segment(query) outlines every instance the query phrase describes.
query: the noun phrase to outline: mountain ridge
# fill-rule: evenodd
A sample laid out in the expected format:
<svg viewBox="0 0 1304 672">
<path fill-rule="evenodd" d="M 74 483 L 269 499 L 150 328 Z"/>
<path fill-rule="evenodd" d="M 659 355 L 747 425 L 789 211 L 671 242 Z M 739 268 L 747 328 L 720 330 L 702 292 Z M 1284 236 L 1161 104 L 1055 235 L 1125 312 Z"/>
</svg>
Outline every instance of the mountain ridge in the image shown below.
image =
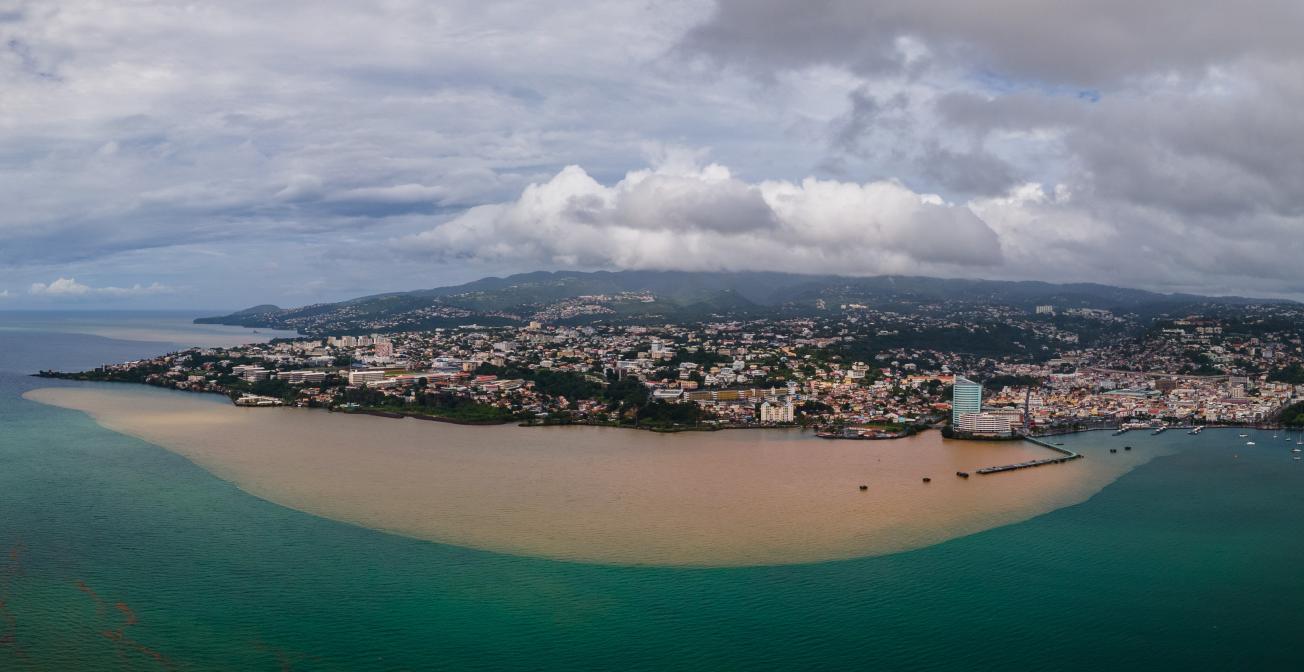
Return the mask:
<svg viewBox="0 0 1304 672">
<path fill-rule="evenodd" d="M 285 309 L 266 303 L 226 315 L 196 319 L 196 323 L 212 323 L 253 327 L 292 328 L 311 334 L 372 330 L 404 330 L 458 326 L 472 323 L 484 326 L 503 326 L 535 320 L 554 322 L 629 321 L 687 321 L 727 316 L 798 315 L 850 304 L 906 311 L 931 304 L 996 305 L 1028 310 L 1038 305 L 1154 314 L 1202 305 L 1234 306 L 1293 303 L 1289 300 L 1158 292 L 1094 283 L 1066 283 L 942 278 L 900 275 L 857 276 L 811 275 L 761 271 L 536 271 L 501 277 L 491 276 L 458 285 L 369 295 L 341 301 Z"/>
</svg>

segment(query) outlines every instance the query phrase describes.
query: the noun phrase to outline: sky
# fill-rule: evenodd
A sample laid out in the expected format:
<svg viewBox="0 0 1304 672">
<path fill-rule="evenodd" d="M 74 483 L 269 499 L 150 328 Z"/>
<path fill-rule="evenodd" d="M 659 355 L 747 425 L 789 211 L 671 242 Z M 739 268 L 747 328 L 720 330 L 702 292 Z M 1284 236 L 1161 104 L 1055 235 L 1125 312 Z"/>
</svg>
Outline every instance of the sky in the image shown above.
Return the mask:
<svg viewBox="0 0 1304 672">
<path fill-rule="evenodd" d="M 376 1 L 132 0 L 0 1 L 0 308 L 237 308 L 262 303 L 292 306 L 542 269 L 774 270 L 855 275 L 896 274 L 1099 282 L 1157 290 L 1304 299 L 1304 42 L 1304 2 L 1272 0 L 1238 4 L 1208 0 L 914 0 Z"/>
</svg>

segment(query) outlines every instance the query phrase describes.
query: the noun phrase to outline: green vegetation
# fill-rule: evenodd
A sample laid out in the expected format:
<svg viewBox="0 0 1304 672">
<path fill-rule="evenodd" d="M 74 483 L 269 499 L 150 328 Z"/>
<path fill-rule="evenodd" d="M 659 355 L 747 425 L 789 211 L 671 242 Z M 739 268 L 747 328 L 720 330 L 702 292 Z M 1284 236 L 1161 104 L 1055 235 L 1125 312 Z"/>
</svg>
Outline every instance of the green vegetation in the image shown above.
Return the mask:
<svg viewBox="0 0 1304 672">
<path fill-rule="evenodd" d="M 1268 381 L 1279 382 L 1283 382 L 1295 385 L 1304 384 L 1304 366 L 1298 363 L 1294 363 L 1289 366 L 1275 369 L 1270 372 L 1268 376 Z"/>
<path fill-rule="evenodd" d="M 1304 402 L 1298 402 L 1284 408 L 1280 414 L 1280 422 L 1284 425 L 1290 427 L 1304 427 Z"/>
<path fill-rule="evenodd" d="M 578 373 L 568 372 L 559 372 L 546 369 L 530 369 L 522 367 L 497 367 L 485 364 L 479 367 L 475 373 L 483 375 L 495 375 L 507 379 L 521 379 L 532 381 L 537 392 L 550 396 L 561 396 L 573 402 L 580 399 L 589 399 L 601 397 L 603 389 L 602 385 Z"/>
<path fill-rule="evenodd" d="M 696 425 L 706 417 L 699 405 L 694 403 L 679 404 L 656 401 L 640 407 L 637 413 L 637 424 L 644 427 L 661 428 Z"/>
<path fill-rule="evenodd" d="M 419 392 L 414 395 L 414 401 L 409 402 L 404 399 L 386 395 L 377 390 L 366 388 L 344 388 L 341 395 L 341 402 L 356 404 L 364 410 L 373 410 L 418 415 L 425 415 L 470 424 L 492 424 L 509 422 L 522 416 L 501 407 L 483 404 L 467 398 L 443 392 Z"/>
<path fill-rule="evenodd" d="M 1041 379 L 1035 376 L 1027 375 L 995 375 L 981 382 L 985 389 L 992 390 L 999 390 L 1005 387 L 1022 387 L 1037 386 L 1041 384 Z"/>
</svg>

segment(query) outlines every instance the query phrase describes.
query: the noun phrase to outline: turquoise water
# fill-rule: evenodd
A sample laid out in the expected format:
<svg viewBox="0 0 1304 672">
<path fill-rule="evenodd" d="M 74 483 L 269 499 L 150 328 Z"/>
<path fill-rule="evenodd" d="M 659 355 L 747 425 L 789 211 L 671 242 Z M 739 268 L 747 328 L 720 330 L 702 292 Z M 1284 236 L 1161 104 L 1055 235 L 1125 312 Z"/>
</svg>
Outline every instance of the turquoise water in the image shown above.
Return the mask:
<svg viewBox="0 0 1304 672">
<path fill-rule="evenodd" d="M 1177 449 L 1124 476 L 1089 501 L 1027 521 L 908 553 L 815 565 L 721 569 L 623 568 L 514 557 L 417 541 L 320 519 L 255 499 L 165 450 L 102 429 L 79 413 L 26 402 L 17 395 L 43 382 L 0 373 L 0 670 L 276 670 L 581 669 L 1182 670 L 1304 669 L 1304 463 L 1291 461 L 1288 444 L 1261 431 L 1252 448 L 1230 431 L 1115 437 L 1096 432 L 1063 439 L 1093 459 L 1109 459 L 1107 447 L 1127 443 L 1139 450 Z M 60 351 L 86 358 L 156 345 L 92 340 Z M 0 354 L 0 370 L 28 370 L 10 354 Z M 0 353 L 12 353 L 7 336 L 0 333 Z"/>
</svg>

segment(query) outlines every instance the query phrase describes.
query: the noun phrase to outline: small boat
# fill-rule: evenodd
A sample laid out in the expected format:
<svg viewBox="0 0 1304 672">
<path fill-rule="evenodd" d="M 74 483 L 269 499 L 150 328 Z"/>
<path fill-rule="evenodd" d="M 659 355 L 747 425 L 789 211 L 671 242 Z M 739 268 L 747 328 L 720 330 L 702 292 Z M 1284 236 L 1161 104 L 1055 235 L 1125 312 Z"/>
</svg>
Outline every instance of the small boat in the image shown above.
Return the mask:
<svg viewBox="0 0 1304 672">
<path fill-rule="evenodd" d="M 1127 451 L 1129 451 L 1133 448 L 1130 446 L 1125 446 L 1124 450 Z"/>
<path fill-rule="evenodd" d="M 1298 448 L 1294 448 L 1293 450 L 1292 448 L 1292 453 L 1300 453 L 1302 449 Z"/>
<path fill-rule="evenodd" d="M 1111 448 L 1110 451 L 1110 453 L 1116 453 L 1119 451 L 1115 448 Z"/>
<path fill-rule="evenodd" d="M 1246 442 L 1247 447 L 1248 446 L 1252 446 L 1257 444 L 1253 441 L 1250 441 Z"/>
<path fill-rule="evenodd" d="M 922 481 L 925 483 L 929 483 L 931 482 L 931 478 L 927 477 L 923 477 Z"/>
<path fill-rule="evenodd" d="M 863 484 L 859 486 L 859 490 L 862 491 L 866 491 L 868 488 L 868 486 Z"/>
<path fill-rule="evenodd" d="M 1244 438 L 1248 436 L 1248 434 L 1242 433 L 1238 435 L 1239 437 Z"/>
<path fill-rule="evenodd" d="M 969 478 L 969 473 L 962 471 L 958 471 L 957 470 L 956 475 L 961 478 Z"/>
</svg>

